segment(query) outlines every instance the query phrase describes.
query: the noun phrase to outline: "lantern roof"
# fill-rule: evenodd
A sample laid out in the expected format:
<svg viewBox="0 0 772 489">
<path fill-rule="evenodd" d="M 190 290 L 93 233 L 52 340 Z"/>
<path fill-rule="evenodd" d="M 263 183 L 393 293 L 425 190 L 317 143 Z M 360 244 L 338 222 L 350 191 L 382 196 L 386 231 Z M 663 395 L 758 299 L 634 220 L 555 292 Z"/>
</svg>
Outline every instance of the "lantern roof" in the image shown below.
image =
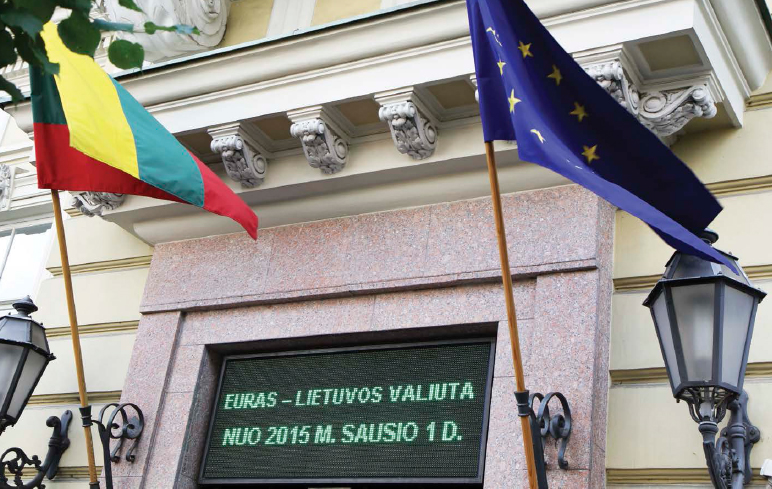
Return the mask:
<svg viewBox="0 0 772 489">
<path fill-rule="evenodd" d="M 16 302 L 12 305 L 16 310 L 16 314 L 8 314 L 0 318 L 0 342 L 27 345 L 39 353 L 49 358 L 49 360 L 53 358 L 48 345 L 43 326 L 29 316 L 38 309 L 29 296 Z"/>
<path fill-rule="evenodd" d="M 658 295 L 665 284 L 673 282 L 683 283 L 688 282 L 697 283 L 722 279 L 732 283 L 736 287 L 758 296 L 760 302 L 766 296 L 765 292 L 753 286 L 747 275 L 738 263 L 738 258 L 731 254 L 717 249 L 717 251 L 723 255 L 732 263 L 736 272 L 723 263 L 715 263 L 690 254 L 677 251 L 673 254 L 667 264 L 663 275 L 646 299 L 643 304 L 648 307 Z M 699 235 L 704 241 L 712 245 L 718 240 L 718 235 L 714 230 L 706 229 Z"/>
</svg>

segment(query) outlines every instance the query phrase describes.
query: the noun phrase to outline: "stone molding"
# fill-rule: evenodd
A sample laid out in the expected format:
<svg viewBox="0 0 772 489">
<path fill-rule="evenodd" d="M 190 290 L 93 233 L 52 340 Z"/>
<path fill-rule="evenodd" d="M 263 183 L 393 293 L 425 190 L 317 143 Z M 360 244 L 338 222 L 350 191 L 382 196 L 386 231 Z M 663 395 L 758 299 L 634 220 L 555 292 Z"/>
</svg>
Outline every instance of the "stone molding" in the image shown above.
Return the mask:
<svg viewBox="0 0 772 489">
<path fill-rule="evenodd" d="M 71 265 L 70 270 L 72 274 L 97 272 L 101 272 L 126 269 L 143 268 L 149 267 L 152 259 L 152 255 L 143 256 L 120 259 Z M 47 269 L 52 275 L 57 276 L 62 275 L 63 271 L 61 266 L 47 267 Z"/>
<path fill-rule="evenodd" d="M 105 192 L 88 192 L 73 193 L 72 205 L 84 215 L 88 217 L 101 216 L 107 210 L 114 210 L 121 206 L 125 199 L 125 194 Z"/>
<path fill-rule="evenodd" d="M 617 278 L 613 279 L 614 287 L 615 292 L 629 292 L 646 291 L 652 289 L 656 283 L 661 277 L 661 275 L 651 275 L 647 276 L 638 276 Z M 745 272 L 751 281 L 760 281 L 772 278 L 772 264 L 767 264 L 763 265 L 755 265 L 743 267 Z"/>
<path fill-rule="evenodd" d="M 13 178 L 13 171 L 9 165 L 5 164 L 0 164 L 0 210 L 4 210 L 8 208 L 10 204 Z"/>
<path fill-rule="evenodd" d="M 375 100 L 380 104 L 379 118 L 388 124 L 395 145 L 400 153 L 405 154 L 416 160 L 421 160 L 432 156 L 436 147 L 438 134 L 437 127 L 437 116 L 429 110 L 426 104 L 422 102 L 412 87 L 375 94 Z"/>
<path fill-rule="evenodd" d="M 244 188 L 254 188 L 263 183 L 267 169 L 267 152 L 245 129 L 244 125 L 238 122 L 208 129 L 208 134 L 212 137 L 211 150 L 221 156 L 227 175 L 233 180 L 240 183 Z"/>
<path fill-rule="evenodd" d="M 137 319 L 133 321 L 126 321 L 107 323 L 102 323 L 83 325 L 78 326 L 79 335 L 93 334 L 120 333 L 132 332 L 137 330 L 139 322 Z M 69 326 L 61 327 L 46 327 L 46 335 L 48 339 L 69 336 L 71 335 L 71 330 Z"/>
<path fill-rule="evenodd" d="M 634 116 L 646 127 L 668 145 L 674 143 L 678 133 L 694 118 L 713 118 L 717 113 L 716 102 L 708 84 L 702 78 L 682 80 L 674 86 L 670 83 L 661 88 L 654 86 L 644 90 L 640 88 L 629 73 L 630 69 L 625 57 L 583 65 L 584 69 L 603 88 L 629 112 Z"/>
<path fill-rule="evenodd" d="M 332 119 L 327 111 L 320 105 L 288 112 L 287 116 L 292 122 L 290 130 L 292 137 L 300 139 L 305 156 L 311 167 L 320 169 L 324 173 L 329 175 L 340 172 L 346 166 L 349 150 L 350 136 L 343 131 Z"/>
<path fill-rule="evenodd" d="M 134 0 L 143 12 L 134 11 L 119 5 L 119 0 L 105 0 L 104 5 L 110 20 L 141 26 L 148 20 L 160 25 L 169 25 L 184 24 L 196 27 L 200 33 L 196 35 L 183 35 L 170 32 L 157 32 L 152 35 L 141 33 L 119 33 L 120 37 L 140 43 L 145 50 L 147 61 L 157 61 L 216 47 L 221 41 L 225 32 L 228 15 L 230 0 Z"/>
</svg>

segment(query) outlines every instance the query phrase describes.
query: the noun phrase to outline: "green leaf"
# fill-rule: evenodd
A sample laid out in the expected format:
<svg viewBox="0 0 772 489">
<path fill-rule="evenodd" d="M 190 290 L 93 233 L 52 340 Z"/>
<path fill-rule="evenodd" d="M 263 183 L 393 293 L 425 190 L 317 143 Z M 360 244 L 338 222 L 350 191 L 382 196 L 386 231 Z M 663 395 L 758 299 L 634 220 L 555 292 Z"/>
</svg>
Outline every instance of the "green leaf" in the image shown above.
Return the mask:
<svg viewBox="0 0 772 489">
<path fill-rule="evenodd" d="M 17 55 L 14 48 L 14 39 L 8 31 L 2 30 L 0 33 L 0 66 L 4 66 L 12 64 L 17 60 Z"/>
<path fill-rule="evenodd" d="M 51 63 L 48 58 L 43 41 L 39 35 L 35 41 L 21 31 L 14 31 L 14 45 L 18 54 L 25 61 L 32 65 L 42 68 L 46 74 L 57 74 L 59 71 L 59 65 L 55 63 Z"/>
<path fill-rule="evenodd" d="M 0 75 L 0 91 L 3 91 L 7 93 L 11 96 L 13 102 L 16 103 L 21 101 L 24 99 L 24 95 L 22 93 L 15 85 L 4 78 Z"/>
<path fill-rule="evenodd" d="M 102 31 L 117 31 L 134 32 L 134 25 L 130 23 L 120 23 L 107 21 L 100 19 L 95 19 L 91 22 L 95 27 Z"/>
<path fill-rule="evenodd" d="M 126 40 L 115 40 L 109 45 L 108 52 L 108 56 L 111 63 L 117 67 L 122 69 L 141 68 L 144 60 L 144 49 L 140 44 L 131 42 Z"/>
<path fill-rule="evenodd" d="M 151 35 L 158 31 L 174 32 L 175 33 L 185 35 L 200 34 L 200 31 L 195 27 L 182 24 L 175 25 L 169 26 L 160 26 L 152 22 L 146 22 L 144 25 L 145 32 Z"/>
<path fill-rule="evenodd" d="M 136 4 L 133 0 L 118 0 L 119 5 L 125 8 L 137 11 L 142 12 L 142 9 L 138 6 Z"/>
<path fill-rule="evenodd" d="M 60 7 L 86 14 L 90 12 L 92 5 L 91 0 L 56 0 Z"/>
<path fill-rule="evenodd" d="M 32 37 L 36 36 L 43 28 L 43 23 L 35 15 L 25 10 L 17 9 L 7 6 L 0 14 L 0 19 L 9 26 L 19 28 Z"/>
<path fill-rule="evenodd" d="M 18 8 L 25 9 L 31 13 L 42 22 L 45 23 L 50 20 L 56 7 L 56 0 L 13 0 L 13 4 Z"/>
<path fill-rule="evenodd" d="M 101 35 L 99 29 L 94 26 L 89 20 L 87 16 L 74 10 L 69 17 L 61 22 L 58 26 L 58 32 L 61 39 L 66 46 L 73 52 L 93 56 L 101 40 Z"/>
</svg>

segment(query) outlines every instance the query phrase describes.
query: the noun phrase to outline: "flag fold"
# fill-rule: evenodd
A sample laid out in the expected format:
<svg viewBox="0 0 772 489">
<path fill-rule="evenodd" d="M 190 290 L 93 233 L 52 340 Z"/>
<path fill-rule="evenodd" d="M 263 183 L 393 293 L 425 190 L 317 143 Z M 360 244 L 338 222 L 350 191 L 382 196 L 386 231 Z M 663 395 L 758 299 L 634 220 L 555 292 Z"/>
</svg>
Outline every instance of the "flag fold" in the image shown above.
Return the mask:
<svg viewBox="0 0 772 489">
<path fill-rule="evenodd" d="M 725 257 L 696 236 L 708 226 L 722 209 L 720 205 L 689 168 L 646 128 L 591 78 L 560 46 L 522 0 L 467 0 L 482 122 L 485 140 L 516 140 L 520 159 L 541 165 L 564 176 L 645 222 L 670 245 L 678 250 L 732 266 Z"/>
<path fill-rule="evenodd" d="M 60 65 L 59 75 L 47 75 L 32 66 L 30 71 L 38 187 L 47 189 L 120 193 L 145 196 L 190 204 L 232 219 L 241 225 L 253 239 L 257 236 L 258 219 L 252 209 L 203 163 L 189 151 L 90 57 L 70 52 L 59 38 L 55 24 L 48 23 L 41 34 L 50 60 Z"/>
</svg>

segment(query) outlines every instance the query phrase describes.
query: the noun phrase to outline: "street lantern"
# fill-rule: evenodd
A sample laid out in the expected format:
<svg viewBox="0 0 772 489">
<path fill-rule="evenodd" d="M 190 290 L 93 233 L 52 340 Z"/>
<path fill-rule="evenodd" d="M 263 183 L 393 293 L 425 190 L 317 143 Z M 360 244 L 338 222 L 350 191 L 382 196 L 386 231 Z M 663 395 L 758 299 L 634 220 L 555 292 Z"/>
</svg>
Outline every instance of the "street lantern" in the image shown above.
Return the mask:
<svg viewBox="0 0 772 489">
<path fill-rule="evenodd" d="M 0 318 L 0 433 L 17 422 L 33 391 L 49 362 L 55 358 L 49 349 L 44 329 L 41 324 L 31 318 L 30 314 L 38 309 L 28 296 L 12 305 L 18 313 Z"/>
<path fill-rule="evenodd" d="M 676 399 L 688 403 L 691 417 L 699 424 L 711 476 L 716 487 L 736 487 L 736 478 L 750 483 L 750 469 L 748 457 L 752 444 L 759 440 L 759 432 L 747 418 L 747 394 L 742 390 L 757 307 L 767 294 L 752 285 L 747 276 L 737 263 L 737 258 L 727 253 L 721 252 L 734 266 L 737 272 L 724 265 L 707 261 L 692 255 L 676 252 L 667 264 L 665 273 L 643 303 L 651 312 L 673 394 Z M 717 443 L 718 424 L 724 417 L 728 409 L 732 414 L 728 427 L 723 430 Z M 711 245 L 717 241 L 718 235 L 709 229 L 700 234 L 702 239 Z M 740 463 L 733 462 L 738 456 Z"/>
</svg>

